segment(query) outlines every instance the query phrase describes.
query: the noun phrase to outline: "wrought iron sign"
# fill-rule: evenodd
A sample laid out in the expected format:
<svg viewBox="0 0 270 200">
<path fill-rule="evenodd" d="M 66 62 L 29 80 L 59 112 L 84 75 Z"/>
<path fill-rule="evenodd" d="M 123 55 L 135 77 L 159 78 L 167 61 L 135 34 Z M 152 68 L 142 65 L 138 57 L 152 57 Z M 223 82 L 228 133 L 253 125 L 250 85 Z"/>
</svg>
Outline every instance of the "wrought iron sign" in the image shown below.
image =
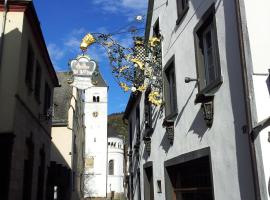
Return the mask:
<svg viewBox="0 0 270 200">
<path fill-rule="evenodd" d="M 73 73 L 73 78 L 71 85 L 79 89 L 84 90 L 94 85 L 94 83 L 93 78 L 97 76 L 98 74 L 98 72 L 96 70 L 96 62 L 92 60 L 91 59 L 89 56 L 85 55 L 80 55 L 75 59 L 74 59 L 69 62 L 69 66 L 70 66 Z"/>
<path fill-rule="evenodd" d="M 138 92 L 142 92 L 146 90 L 146 88 L 151 88 L 151 92 L 148 99 L 151 103 L 157 106 L 162 105 L 163 102 L 162 97 L 162 79 L 161 52 L 160 39 L 156 37 L 151 38 L 147 43 L 142 37 L 133 37 L 134 43 L 134 47 L 132 48 L 124 47 L 115 41 L 110 34 L 105 34 L 95 33 L 91 34 L 89 33 L 84 37 L 80 46 L 81 50 L 85 52 L 89 46 L 95 43 L 99 44 L 105 48 L 112 68 L 112 73 L 120 87 L 125 91 Z"/>
</svg>

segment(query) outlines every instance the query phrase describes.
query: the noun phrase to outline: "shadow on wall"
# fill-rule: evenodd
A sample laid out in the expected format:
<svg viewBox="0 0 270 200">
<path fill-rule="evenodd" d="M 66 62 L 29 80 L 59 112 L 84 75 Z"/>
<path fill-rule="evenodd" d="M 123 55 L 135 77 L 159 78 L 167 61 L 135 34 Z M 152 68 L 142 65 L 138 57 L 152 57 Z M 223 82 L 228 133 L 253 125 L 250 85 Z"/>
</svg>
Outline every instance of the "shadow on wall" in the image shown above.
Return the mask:
<svg viewBox="0 0 270 200">
<path fill-rule="evenodd" d="M 202 111 L 202 109 L 200 109 L 194 119 L 189 129 L 187 134 L 191 132 L 192 130 L 192 133 L 198 135 L 198 139 L 199 137 L 201 141 L 208 128 L 206 125 Z"/>
<path fill-rule="evenodd" d="M 47 181 L 47 189 L 46 198 L 49 200 L 53 200 L 55 195 L 57 194 L 57 199 L 62 200 L 67 200 L 71 199 L 72 189 L 72 171 L 68 164 L 64 158 L 61 153 L 55 145 L 54 143 L 51 143 L 51 154 L 52 160 L 49 167 Z"/>
<path fill-rule="evenodd" d="M 168 139 L 166 134 L 166 130 L 164 128 L 164 132 L 162 140 L 160 144 L 160 145 L 167 155 L 169 148 L 170 150 L 171 145 L 169 139 Z"/>
<path fill-rule="evenodd" d="M 164 114 L 164 106 L 161 106 L 157 111 L 157 107 L 154 107 L 153 111 L 154 115 L 153 116 L 153 120 L 152 122 L 153 126 L 152 126 L 154 130 L 155 130 L 158 120 L 158 119 L 162 119 Z"/>
<path fill-rule="evenodd" d="M 66 167 L 70 169 L 70 167 L 68 167 L 69 165 L 59 150 L 56 145 L 52 142 L 51 145 L 51 161 L 53 161 Z"/>
<path fill-rule="evenodd" d="M 78 178 L 78 174 L 72 174 L 74 173 L 66 161 L 57 147 L 54 143 L 51 143 L 51 155 L 53 154 L 50 164 L 47 177 L 47 186 L 46 199 L 49 200 L 54 200 L 54 196 L 55 196 L 57 192 L 57 199 L 62 200 L 79 200 L 81 197 L 79 185 L 79 183 L 77 183 Z M 78 166 L 74 166 L 74 170 L 76 167 Z"/>
<path fill-rule="evenodd" d="M 197 82 L 194 86 L 194 88 L 193 88 L 191 93 L 188 98 L 185 104 L 184 105 L 176 118 L 175 123 L 176 125 L 174 126 L 178 126 L 177 125 L 180 120 L 182 116 L 184 111 L 185 111 L 185 109 L 194 93 L 194 92 L 197 87 Z"/>
<path fill-rule="evenodd" d="M 245 106 L 243 79 L 242 74 L 242 70 L 239 51 L 240 51 L 238 34 L 237 31 L 237 21 L 236 14 L 235 1 L 223 1 L 225 20 L 225 40 L 226 50 L 227 66 L 232 107 L 234 123 L 235 133 L 235 141 L 238 172 L 239 187 L 241 198 L 247 200 L 251 199 L 255 199 L 254 193 L 255 194 L 252 175 L 252 164 L 250 156 L 250 151 L 248 141 L 249 134 L 243 134 L 242 127 L 247 123 Z"/>
<path fill-rule="evenodd" d="M 266 79 L 266 83 L 268 90 L 270 96 L 270 76 L 268 76 L 268 78 Z M 270 74 L 270 69 L 269 72 Z"/>
</svg>

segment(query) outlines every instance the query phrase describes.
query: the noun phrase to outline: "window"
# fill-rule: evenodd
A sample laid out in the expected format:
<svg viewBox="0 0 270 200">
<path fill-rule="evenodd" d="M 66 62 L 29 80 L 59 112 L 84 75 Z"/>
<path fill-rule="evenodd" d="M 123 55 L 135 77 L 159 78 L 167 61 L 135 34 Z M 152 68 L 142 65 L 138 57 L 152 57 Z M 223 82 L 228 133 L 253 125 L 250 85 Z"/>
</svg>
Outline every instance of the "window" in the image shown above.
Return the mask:
<svg viewBox="0 0 270 200">
<path fill-rule="evenodd" d="M 76 139 L 76 135 L 74 135 L 73 140 L 73 153 L 76 154 L 77 152 L 77 148 Z"/>
<path fill-rule="evenodd" d="M 76 181 L 76 172 L 73 172 L 72 175 L 72 191 L 75 191 Z"/>
<path fill-rule="evenodd" d="M 141 180 L 140 175 L 140 171 L 138 168 L 137 173 L 137 178 L 138 188 L 137 192 L 138 200 L 141 200 Z"/>
<path fill-rule="evenodd" d="M 38 183 L 37 195 L 37 199 L 42 200 L 43 200 L 44 188 L 44 184 L 45 176 L 44 178 L 45 172 L 45 152 L 43 147 L 40 151 L 40 155 L 39 159 L 40 159 L 39 163 L 38 172 L 38 181 L 37 185 Z"/>
<path fill-rule="evenodd" d="M 98 96 L 93 96 L 93 102 L 100 102 L 100 97 Z"/>
<path fill-rule="evenodd" d="M 36 68 L 35 83 L 35 87 L 34 91 L 35 97 L 38 102 L 40 102 L 40 94 L 41 78 L 41 68 L 39 63 L 37 61 Z"/>
<path fill-rule="evenodd" d="M 138 144 L 140 141 L 140 109 L 139 105 L 137 105 L 136 110 L 136 137 Z"/>
<path fill-rule="evenodd" d="M 50 107 L 51 105 L 51 91 L 49 86 L 47 82 L 45 85 L 44 103 L 44 111 L 43 109 L 44 114 L 48 116 Z"/>
<path fill-rule="evenodd" d="M 153 37 L 156 37 L 161 39 L 161 35 L 159 23 L 159 19 L 157 19 L 153 27 Z M 159 52 L 155 52 L 154 56 L 157 56 L 158 58 L 162 58 L 162 47 L 160 42 L 159 47 Z M 162 66 L 162 63 L 161 64 Z"/>
<path fill-rule="evenodd" d="M 148 99 L 149 97 L 149 95 L 151 91 L 150 87 L 149 90 L 148 88 L 145 94 L 145 101 L 144 103 L 145 107 L 144 105 L 145 113 L 145 125 L 146 129 L 151 129 L 152 127 L 152 109 L 151 104 Z"/>
<path fill-rule="evenodd" d="M 109 163 L 109 175 L 114 175 L 114 160 L 110 160 Z"/>
<path fill-rule="evenodd" d="M 170 60 L 165 68 L 165 82 L 164 86 L 165 92 L 165 105 L 166 117 L 175 115 L 178 111 L 177 110 L 177 100 L 176 87 L 175 72 L 175 68 L 174 57 L 170 59 Z"/>
<path fill-rule="evenodd" d="M 128 125 L 129 123 L 129 145 L 131 148 L 132 145 L 133 136 L 132 138 L 133 135 L 132 126 L 132 122 L 130 119 Z"/>
<path fill-rule="evenodd" d="M 147 200 L 154 200 L 154 194 L 153 173 L 152 162 L 147 162 L 149 163 L 144 164 L 144 199 Z"/>
<path fill-rule="evenodd" d="M 0 155 L 1 159 L 0 170 L 0 175 L 1 179 L 0 184 L 0 195 L 1 199 L 8 199 L 8 193 L 10 185 L 10 178 L 11 166 L 12 154 L 14 139 L 14 135 L 9 133 L 1 133 L 0 136 Z"/>
<path fill-rule="evenodd" d="M 162 193 L 161 180 L 157 180 L 157 193 Z"/>
<path fill-rule="evenodd" d="M 179 200 L 213 200 L 213 195 L 212 176 L 210 164 L 210 157 L 208 153 L 209 149 L 204 149 L 182 155 L 178 157 L 165 162 L 165 176 L 166 186 L 165 184 L 166 192 L 166 199 Z"/>
<path fill-rule="evenodd" d="M 219 62 L 219 57 L 216 31 L 214 15 L 214 4 L 206 13 L 195 29 L 195 44 L 196 54 L 197 74 L 199 82 L 199 92 L 207 92 L 212 89 L 218 85 L 222 82 L 221 73 Z"/>
<path fill-rule="evenodd" d="M 182 20 L 184 16 L 187 12 L 189 8 L 188 1 L 190 0 L 176 0 L 177 8 L 177 19 L 176 24 L 179 24 L 181 20 Z"/>
<path fill-rule="evenodd" d="M 28 138 L 26 141 L 26 153 L 24 162 L 23 181 L 23 200 L 31 200 L 32 190 L 33 173 L 34 159 L 34 145 L 31 138 Z"/>
<path fill-rule="evenodd" d="M 161 36 L 160 31 L 159 20 L 158 18 L 153 27 L 153 37 L 158 37 L 159 38 Z"/>
<path fill-rule="evenodd" d="M 28 45 L 27 57 L 26 68 L 25 82 L 28 88 L 31 90 L 33 89 L 32 82 L 33 77 L 34 61 L 34 52 L 32 47 L 30 43 Z"/>
</svg>

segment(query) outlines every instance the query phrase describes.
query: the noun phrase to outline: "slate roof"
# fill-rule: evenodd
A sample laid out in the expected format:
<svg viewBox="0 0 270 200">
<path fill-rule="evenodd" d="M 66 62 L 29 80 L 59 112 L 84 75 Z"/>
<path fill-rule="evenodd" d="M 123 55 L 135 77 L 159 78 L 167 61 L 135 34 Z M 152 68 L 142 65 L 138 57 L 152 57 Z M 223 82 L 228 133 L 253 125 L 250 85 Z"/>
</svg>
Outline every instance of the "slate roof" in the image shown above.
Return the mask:
<svg viewBox="0 0 270 200">
<path fill-rule="evenodd" d="M 101 74 L 99 70 L 99 69 L 98 65 L 95 70 L 96 73 L 97 71 L 98 75 L 97 76 L 93 76 L 93 82 L 97 82 L 98 83 L 93 86 L 98 87 L 108 87 Z"/>
<path fill-rule="evenodd" d="M 71 73 L 69 72 L 58 72 L 57 75 L 59 81 L 60 87 L 54 89 L 54 97 L 53 101 L 54 107 L 54 112 L 53 123 L 62 122 L 67 122 L 68 118 L 68 115 L 69 105 L 72 95 L 72 88 L 68 83 L 68 81 L 71 77 Z"/>
</svg>

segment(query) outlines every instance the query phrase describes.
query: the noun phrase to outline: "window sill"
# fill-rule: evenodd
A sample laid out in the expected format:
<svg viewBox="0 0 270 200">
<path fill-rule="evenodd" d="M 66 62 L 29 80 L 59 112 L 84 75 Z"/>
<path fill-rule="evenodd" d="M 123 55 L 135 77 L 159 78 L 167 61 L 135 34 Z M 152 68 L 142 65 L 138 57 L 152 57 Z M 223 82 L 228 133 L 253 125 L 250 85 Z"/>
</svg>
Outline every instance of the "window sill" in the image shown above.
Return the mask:
<svg viewBox="0 0 270 200">
<path fill-rule="evenodd" d="M 200 103 L 206 103 L 213 100 L 214 96 L 214 94 L 208 93 L 198 93 L 196 96 L 195 100 L 195 104 Z"/>
<path fill-rule="evenodd" d="M 175 121 L 178 114 L 178 111 L 175 112 L 170 114 L 164 118 L 162 125 L 164 127 L 172 126 L 174 124 L 174 120 Z"/>
<path fill-rule="evenodd" d="M 201 90 L 199 90 L 198 94 L 196 96 L 195 100 L 195 104 L 205 102 L 208 100 L 211 100 L 212 96 L 214 96 L 214 92 L 212 90 L 216 88 L 222 84 L 223 83 L 223 79 L 221 75 L 219 78 Z"/>
<path fill-rule="evenodd" d="M 144 132 L 144 136 L 149 137 L 151 136 L 154 130 L 153 128 L 147 127 L 146 127 Z"/>
<path fill-rule="evenodd" d="M 176 25 L 179 25 L 182 20 L 188 11 L 189 10 L 189 6 L 187 6 L 179 15 L 178 13 L 178 17 L 176 21 Z"/>
</svg>

